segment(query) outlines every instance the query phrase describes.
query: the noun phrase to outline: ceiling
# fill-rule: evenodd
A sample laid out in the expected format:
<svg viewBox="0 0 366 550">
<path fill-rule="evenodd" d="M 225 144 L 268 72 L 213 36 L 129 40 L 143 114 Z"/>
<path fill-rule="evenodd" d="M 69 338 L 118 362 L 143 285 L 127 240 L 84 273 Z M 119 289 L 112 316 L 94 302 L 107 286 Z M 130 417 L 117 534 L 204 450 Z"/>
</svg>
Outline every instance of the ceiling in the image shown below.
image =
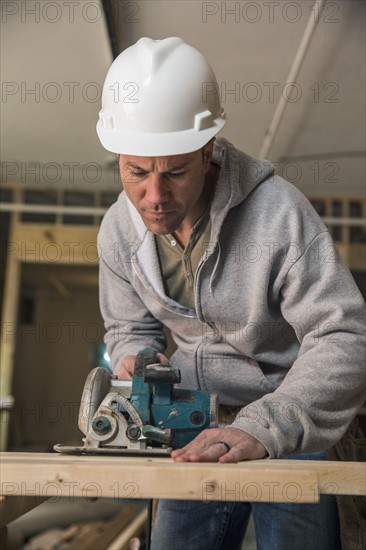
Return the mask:
<svg viewBox="0 0 366 550">
<path fill-rule="evenodd" d="M 108 6 L 106 19 L 100 2 L 35 2 L 2 2 L 1 63 L 2 90 L 1 135 L 2 183 L 13 181 L 25 185 L 111 188 L 119 188 L 118 178 L 111 168 L 115 157 L 100 146 L 95 131 L 104 77 L 113 58 L 112 49 L 120 51 L 144 35 L 153 37 L 180 36 L 205 54 L 215 71 L 229 120 L 221 134 L 251 155 L 259 156 L 266 133 L 282 94 L 286 98 L 285 111 L 272 145 L 266 156 L 278 164 L 278 171 L 309 195 L 364 195 L 365 167 L 365 3 L 361 0 L 340 0 L 326 2 L 323 12 L 316 14 L 313 0 L 265 2 L 205 2 L 193 0 L 114 0 L 103 3 Z M 296 99 L 288 95 L 287 78 L 309 18 L 316 18 L 318 23 L 296 80 Z M 88 171 L 94 169 L 99 177 L 92 177 Z"/>
</svg>

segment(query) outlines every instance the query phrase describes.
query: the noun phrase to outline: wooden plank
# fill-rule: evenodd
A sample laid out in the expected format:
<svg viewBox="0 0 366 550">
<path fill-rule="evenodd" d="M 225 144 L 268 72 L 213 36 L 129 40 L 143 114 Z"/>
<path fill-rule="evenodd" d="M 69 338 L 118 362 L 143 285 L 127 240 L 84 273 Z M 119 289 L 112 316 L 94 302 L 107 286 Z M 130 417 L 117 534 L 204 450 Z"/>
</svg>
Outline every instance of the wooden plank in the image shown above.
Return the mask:
<svg viewBox="0 0 366 550">
<path fill-rule="evenodd" d="M 347 462 L 329 461 L 324 463 L 318 461 L 315 465 L 318 471 L 319 481 L 319 490 L 321 494 L 353 495 L 356 496 L 366 496 L 366 463 L 362 462 Z"/>
<path fill-rule="evenodd" d="M 289 460 L 261 460 L 229 464 L 197 463 L 175 463 L 169 458 L 94 456 L 70 456 L 51 453 L 1 453 L 0 458 L 1 494 L 11 496 L 67 497 L 71 499 L 76 497 L 143 498 L 174 498 L 194 500 L 247 500 L 273 502 L 317 502 L 320 493 L 366 495 L 366 463 Z"/>
<path fill-rule="evenodd" d="M 51 453 L 0 453 L 0 494 L 8 496 L 0 500 L 1 526 L 5 525 L 50 497 L 66 497 L 72 500 L 77 497 L 107 497 L 117 499 L 126 498 L 176 498 L 209 501 L 214 500 L 245 500 L 275 502 L 317 502 L 320 494 L 355 495 L 366 496 L 366 464 L 353 462 L 277 460 L 259 460 L 226 465 L 209 463 L 175 463 L 169 458 L 119 457 L 95 456 L 70 456 Z"/>
<path fill-rule="evenodd" d="M 130 548 L 129 542 L 135 535 L 141 531 L 146 522 L 148 518 L 148 513 L 147 509 L 143 509 L 139 515 L 135 517 L 133 521 L 125 528 L 121 532 L 115 539 L 107 548 L 106 550 L 119 550 L 123 549 Z"/>
<path fill-rule="evenodd" d="M 275 502 L 316 502 L 319 498 L 319 493 L 338 494 L 366 495 L 366 463 L 288 460 L 263 460 L 243 462 L 235 464 L 195 463 L 175 463 L 169 458 L 87 456 L 76 456 L 47 453 L 4 453 L 0 455 L 1 495 L 18 496 L 67 497 L 71 499 L 75 497 L 107 497 L 116 499 L 127 498 L 173 498 L 199 500 L 245 500 Z"/>
<path fill-rule="evenodd" d="M 26 497 L 22 495 L 17 496 L 7 496 L 0 500 L 0 528 L 5 526 L 19 517 L 23 515 L 32 509 L 38 506 L 48 499 L 40 496 L 32 496 Z"/>
<path fill-rule="evenodd" d="M 307 461 L 292 461 L 288 466 L 282 461 L 267 460 L 263 461 L 244 462 L 237 464 L 197 463 L 175 463 L 169 458 L 82 456 L 72 456 L 42 453 L 5 453 L 0 457 L 1 489 L 2 494 L 25 494 L 71 498 L 78 497 L 140 498 L 156 498 L 206 500 L 242 500 L 284 502 L 316 502 L 319 498 L 317 470 Z"/>
<path fill-rule="evenodd" d="M 92 548 L 94 550 L 105 550 L 121 533 L 123 531 L 139 516 L 140 509 L 136 508 L 136 506 L 130 506 L 125 508 L 112 519 L 113 520 L 103 522 L 98 528 L 92 530 L 84 535 L 84 536 L 73 539 L 72 546 L 73 550 L 88 550 Z"/>
</svg>

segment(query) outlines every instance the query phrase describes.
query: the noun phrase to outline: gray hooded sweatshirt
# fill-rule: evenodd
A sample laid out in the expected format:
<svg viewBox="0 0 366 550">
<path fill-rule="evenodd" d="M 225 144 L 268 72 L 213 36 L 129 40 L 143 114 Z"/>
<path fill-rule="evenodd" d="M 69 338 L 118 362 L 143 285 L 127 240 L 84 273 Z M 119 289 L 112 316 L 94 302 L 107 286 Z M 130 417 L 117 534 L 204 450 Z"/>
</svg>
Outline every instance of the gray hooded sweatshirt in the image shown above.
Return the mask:
<svg viewBox="0 0 366 550">
<path fill-rule="evenodd" d="M 271 163 L 254 159 L 239 151 L 225 139 L 221 138 L 215 142 L 213 161 L 221 167 L 210 212 L 212 228 L 211 237 L 194 277 L 195 310 L 184 307 L 166 296 L 160 271 L 154 236 L 145 226 L 139 214 L 123 192 L 104 216 L 98 239 L 100 258 L 100 302 L 107 332 L 105 338 L 112 365 L 115 369 L 123 356 L 135 353 L 147 345 L 163 353 L 166 347 L 163 325 L 169 328 L 178 348 L 170 360 L 181 370 L 182 380 L 180 386 L 217 393 L 222 404 L 242 407 L 232 426 L 251 434 L 264 445 L 270 458 L 329 448 L 341 438 L 365 398 L 365 310 L 363 300 L 347 268 L 342 261 L 326 228 L 306 198 L 291 184 L 274 174 Z"/>
</svg>

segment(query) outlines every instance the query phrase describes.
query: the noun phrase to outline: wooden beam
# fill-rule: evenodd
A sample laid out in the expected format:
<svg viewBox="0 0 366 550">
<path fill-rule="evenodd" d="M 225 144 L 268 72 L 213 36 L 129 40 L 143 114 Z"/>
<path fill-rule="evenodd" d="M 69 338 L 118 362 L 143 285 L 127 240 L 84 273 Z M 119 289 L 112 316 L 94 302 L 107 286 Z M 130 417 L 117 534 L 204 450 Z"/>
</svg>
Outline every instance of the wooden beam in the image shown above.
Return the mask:
<svg viewBox="0 0 366 550">
<path fill-rule="evenodd" d="M 79 226 L 76 233 L 75 226 L 51 225 L 17 223 L 14 225 L 11 242 L 12 244 L 11 255 L 20 261 L 26 263 L 49 264 L 58 265 L 62 264 L 73 265 L 93 265 L 97 266 L 99 262 L 97 251 L 97 237 L 98 227 L 94 226 Z"/>
<path fill-rule="evenodd" d="M 142 530 L 148 519 L 148 512 L 146 508 L 138 514 L 135 518 L 125 529 L 121 530 L 121 532 L 112 543 L 108 546 L 106 550 L 120 550 L 126 548 L 130 548 L 129 541 L 138 533 Z"/>
<path fill-rule="evenodd" d="M 77 456 L 42 453 L 2 453 L 0 457 L 1 494 L 11 496 L 67 497 L 71 500 L 76 497 L 107 497 L 116 499 L 127 498 L 137 499 L 152 498 L 184 499 L 209 501 L 214 500 L 243 500 L 274 502 L 318 502 L 320 493 L 366 495 L 366 463 L 292 460 L 263 460 L 243 462 L 235 464 L 199 463 L 175 463 L 169 458 L 86 456 Z"/>
<path fill-rule="evenodd" d="M 1 365 L 0 390 L 0 396 L 11 396 L 13 376 L 13 366 L 17 333 L 18 310 L 20 287 L 21 265 L 17 257 L 8 254 L 5 278 L 4 295 L 2 315 L 0 361 Z M 7 447 L 9 416 L 9 411 L 3 411 L 1 415 L 0 446 L 0 450 L 4 451 Z M 11 231 L 9 243 L 13 243 L 12 239 L 13 231 Z"/>
<path fill-rule="evenodd" d="M 134 506 L 125 507 L 125 508 L 111 520 L 103 522 L 97 522 L 94 527 L 92 522 L 90 526 L 92 528 L 85 533 L 81 533 L 79 537 L 74 538 L 71 543 L 72 550 L 104 550 L 120 537 L 122 533 L 126 530 L 129 535 L 131 533 L 130 539 L 136 531 L 136 527 L 131 531 L 131 525 L 135 526 L 136 518 L 142 513 Z M 146 511 L 143 517 L 147 516 Z M 127 544 L 129 539 L 126 540 Z M 123 548 L 121 545 L 119 548 Z"/>
<path fill-rule="evenodd" d="M 19 496 L 5 497 L 0 497 L 0 528 L 4 527 L 11 522 L 46 501 L 48 499 L 38 496 L 34 496 L 25 498 L 24 496 L 20 495 Z"/>
</svg>

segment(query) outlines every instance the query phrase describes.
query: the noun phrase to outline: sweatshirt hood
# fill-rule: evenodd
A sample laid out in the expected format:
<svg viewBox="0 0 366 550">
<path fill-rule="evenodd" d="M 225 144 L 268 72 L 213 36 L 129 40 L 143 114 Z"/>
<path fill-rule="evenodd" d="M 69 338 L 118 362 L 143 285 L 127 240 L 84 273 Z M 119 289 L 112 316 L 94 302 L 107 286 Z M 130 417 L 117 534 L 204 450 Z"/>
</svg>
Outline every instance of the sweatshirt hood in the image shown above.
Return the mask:
<svg viewBox="0 0 366 550">
<path fill-rule="evenodd" d="M 250 156 L 237 149 L 226 139 L 221 137 L 216 139 L 214 147 L 212 161 L 221 167 L 220 175 L 217 184 L 213 205 L 214 207 L 217 198 L 221 209 L 224 204 L 231 208 L 242 202 L 256 187 L 270 176 L 274 175 L 274 166 L 269 160 L 260 160 Z"/>
<path fill-rule="evenodd" d="M 221 229 L 222 224 L 226 217 L 230 209 L 244 201 L 253 190 L 270 177 L 274 175 L 274 167 L 272 163 L 267 160 L 260 160 L 250 156 L 240 151 L 223 137 L 216 139 L 213 152 L 212 161 L 220 167 L 220 171 L 211 207 L 211 218 L 216 222 L 212 224 L 213 232 L 211 236 L 212 241 L 216 241 Z"/>
</svg>

